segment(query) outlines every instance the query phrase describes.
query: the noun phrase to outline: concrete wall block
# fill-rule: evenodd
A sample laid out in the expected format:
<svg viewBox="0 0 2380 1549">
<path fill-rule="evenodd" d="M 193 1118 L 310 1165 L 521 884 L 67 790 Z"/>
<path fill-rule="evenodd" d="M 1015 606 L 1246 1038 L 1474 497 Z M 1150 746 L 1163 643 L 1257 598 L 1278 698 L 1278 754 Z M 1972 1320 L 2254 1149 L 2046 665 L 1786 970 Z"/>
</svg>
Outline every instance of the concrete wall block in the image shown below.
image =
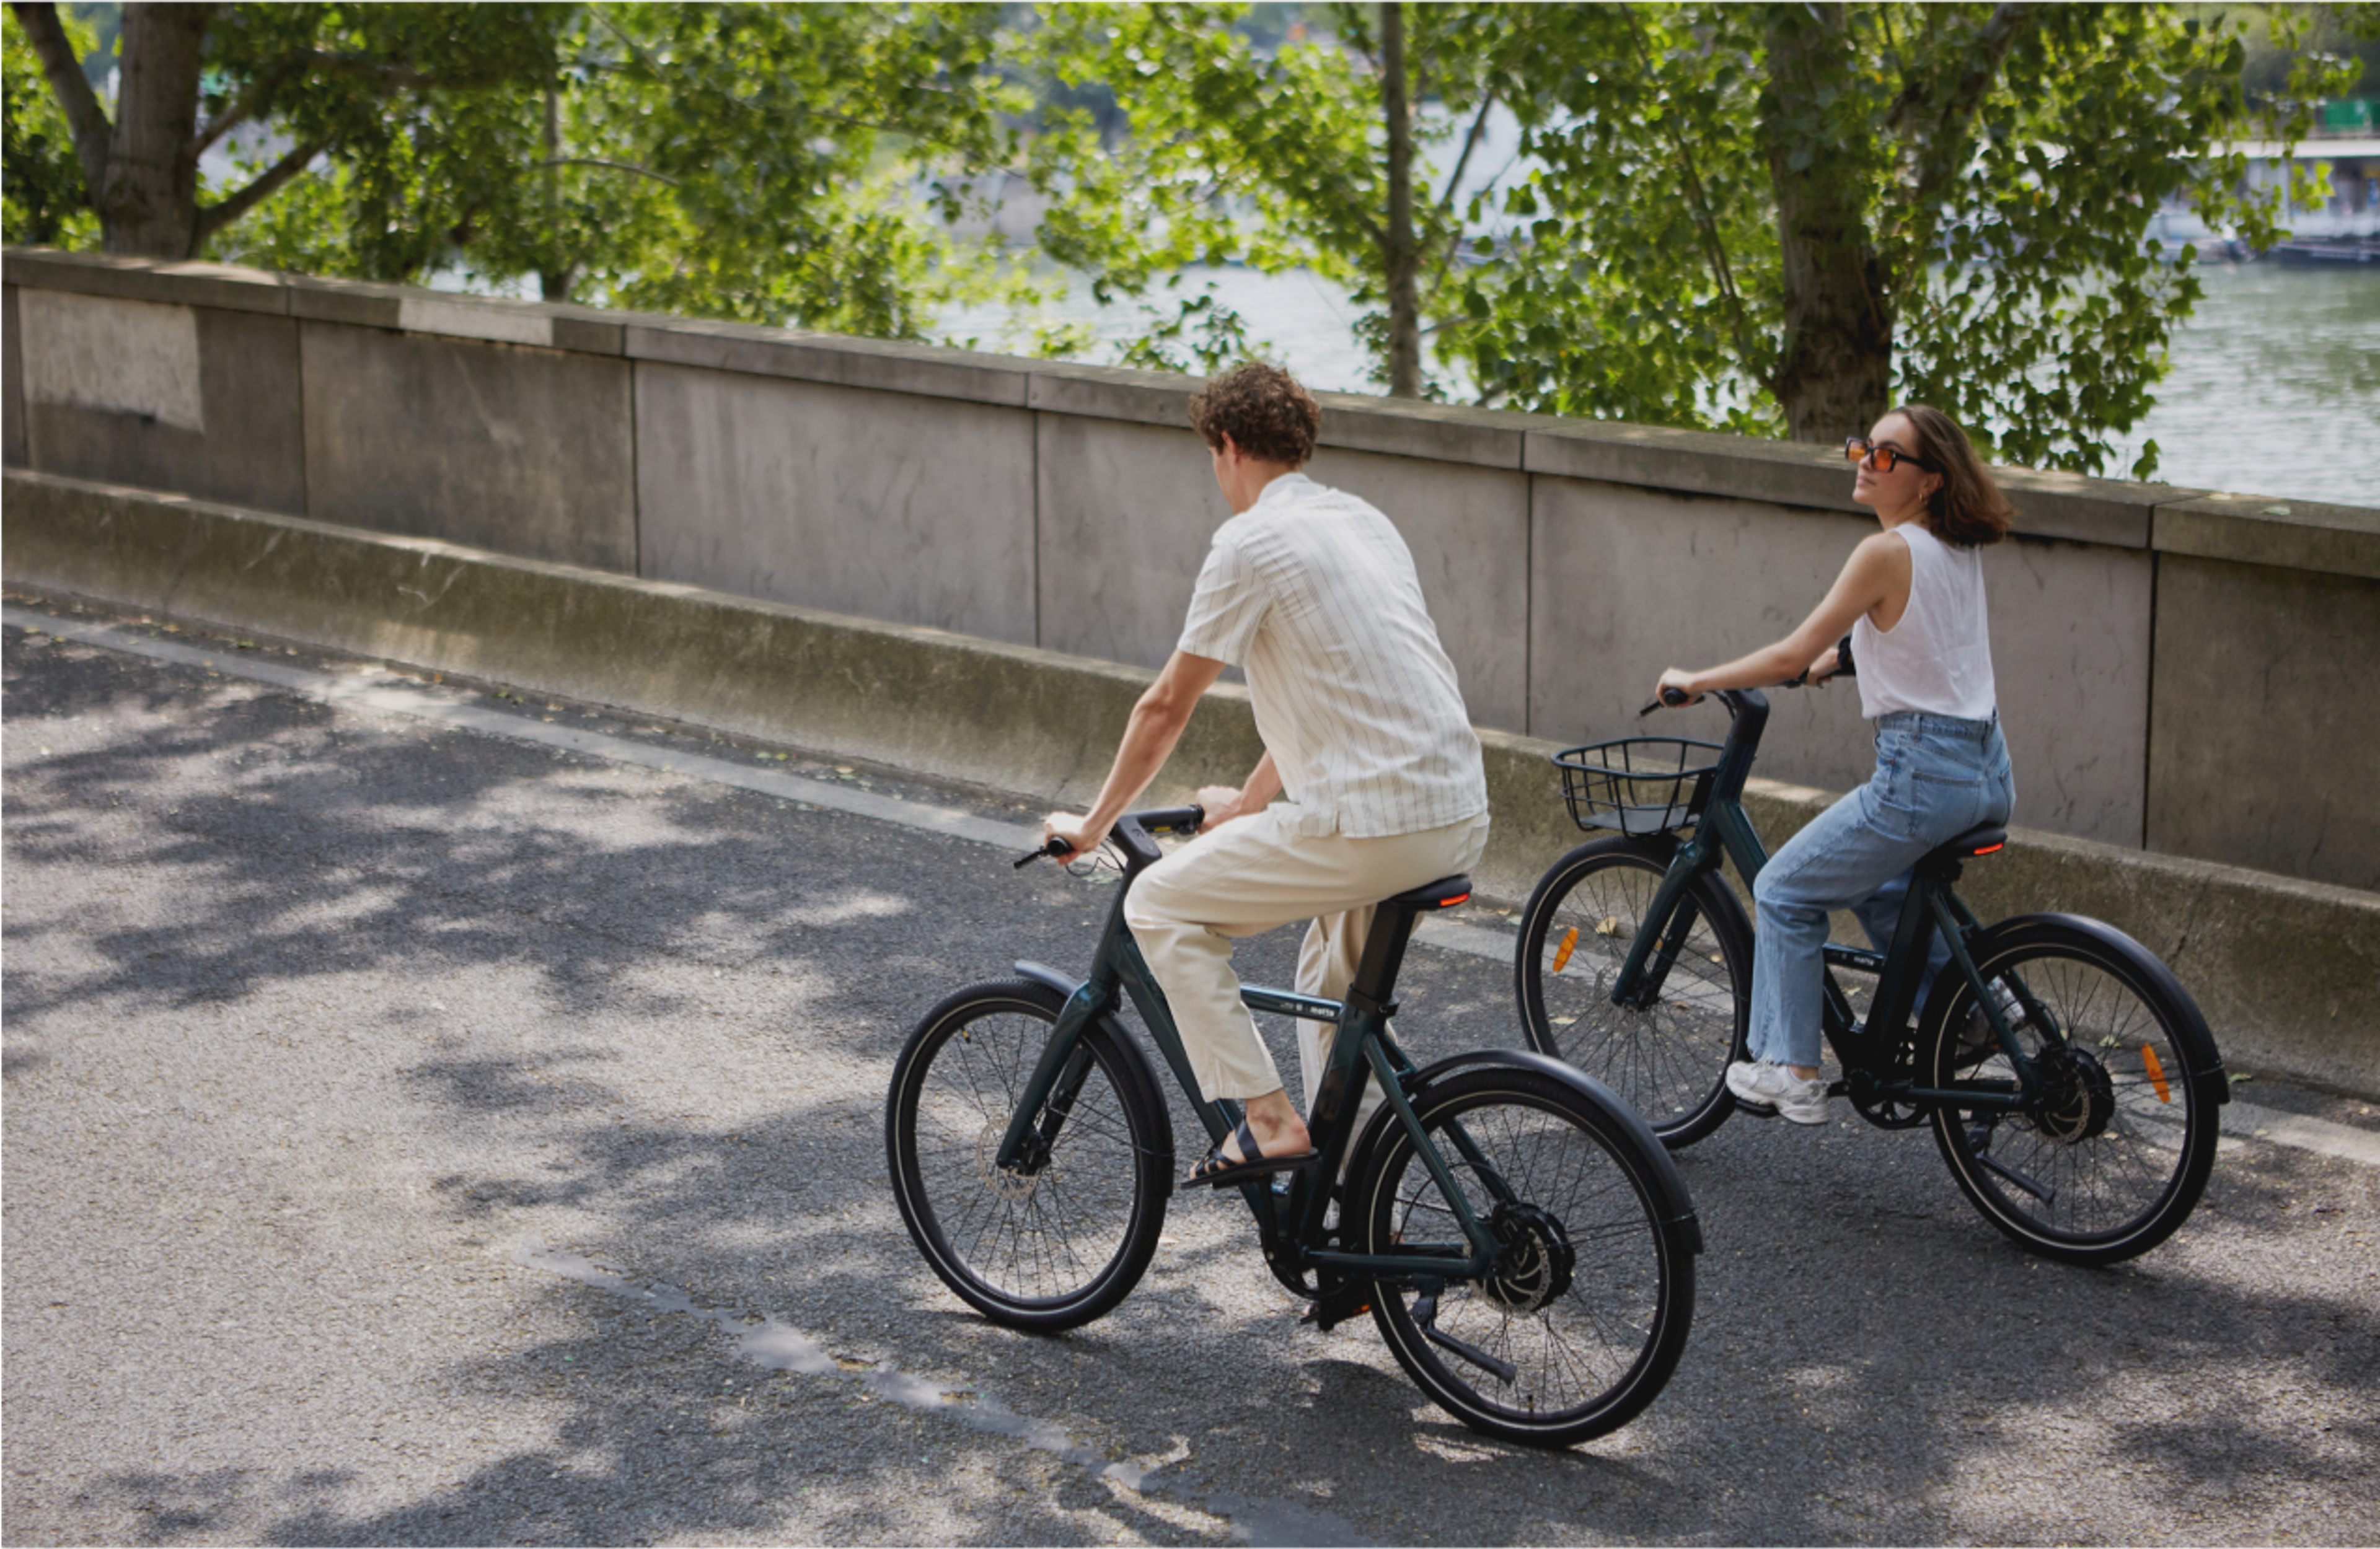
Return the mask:
<svg viewBox="0 0 2380 1549">
<path fill-rule="evenodd" d="M 1170 372 L 1045 362 L 1030 373 L 1027 404 L 1038 411 L 1131 422 L 1173 429 L 1187 428 L 1187 403 L 1205 379 Z"/>
<path fill-rule="evenodd" d="M 19 291 L 11 346 L 24 349 L 24 463 L 70 476 L 170 490 L 287 513 L 305 508 L 297 325 L 284 317 L 44 290 Z"/>
<path fill-rule="evenodd" d="M 526 347 L 387 332 L 310 321 L 299 324 L 304 373 L 307 512 L 319 518 L 402 534 L 441 538 L 503 552 L 632 572 L 638 561 L 630 370 L 625 362 Z"/>
<path fill-rule="evenodd" d="M 168 305 L 207 307 L 225 310 L 285 314 L 289 307 L 284 278 L 269 272 L 195 260 L 175 262 L 40 248 L 7 248 L 6 270 L 8 281 L 27 287 Z"/>
<path fill-rule="evenodd" d="M 1009 357 L 935 346 L 844 337 L 715 321 L 674 320 L 666 326 L 633 325 L 626 330 L 625 353 L 638 359 L 893 393 L 1021 407 L 1026 405 L 1032 363 Z"/>
<path fill-rule="evenodd" d="M 642 514 L 640 572 L 644 576 L 1028 645 L 1034 643 L 1035 571 L 1032 418 L 1014 409 L 639 362 L 636 367 L 638 507 Z"/>
<path fill-rule="evenodd" d="M 1523 466 L 1524 431 L 1538 417 L 1410 400 L 1390 400 L 1358 394 L 1326 393 L 1315 394 L 1322 412 L 1318 442 L 1321 446 L 1517 471 Z"/>
<path fill-rule="evenodd" d="M 2158 551 L 2267 566 L 2282 566 L 2367 579 L 2380 579 L 2380 510 L 2240 494 L 2212 494 L 2198 499 L 2161 505 L 2156 510 L 2153 543 Z"/>
<path fill-rule="evenodd" d="M 1839 450 L 1755 441 L 1725 434 L 1612 422 L 1565 421 L 1549 418 L 1529 429 L 1524 464 L 1531 473 L 1688 493 L 1726 496 L 1821 510 L 1859 511 L 1850 501 L 1852 479 Z"/>
<path fill-rule="evenodd" d="M 1712 706 L 1638 720 L 1661 670 L 1723 662 L 1790 634 L 1816 604 L 1874 519 L 1779 510 L 1766 503 L 1670 495 L 1630 486 L 1540 478 L 1534 484 L 1529 732 L 1568 744 L 1644 734 L 1723 742 L 1726 712 Z M 2019 817 L 2033 827 L 2120 843 L 2138 843 L 2143 822 L 2142 775 L 2146 756 L 2150 574 L 2145 556 L 2076 545 L 2012 540 L 1985 551 L 1997 677 L 2019 791 Z M 1759 767 L 1767 777 L 1841 792 L 1864 782 L 1873 769 L 1872 741 L 1852 683 L 1809 691 L 1775 690 Z"/>
<path fill-rule="evenodd" d="M 0 285 L 0 356 L 6 362 L 0 369 L 0 459 L 9 466 L 21 466 L 29 463 L 22 390 L 21 352 L 18 325 L 18 290 L 15 284 Z"/>
<path fill-rule="evenodd" d="M 1036 416 L 1039 645 L 1049 649 L 1148 669 L 1161 666 L 1179 638 L 1192 588 L 1216 528 L 1232 514 L 1214 481 L 1209 452 L 1187 426 L 1169 428 L 1051 413 Z"/>
<path fill-rule="evenodd" d="M 2380 829 L 2371 821 L 2375 769 L 2380 769 L 2380 731 L 2362 710 L 2372 663 L 2380 662 L 2380 581 L 2170 554 L 2158 556 L 2154 724 L 2149 758 L 2146 841 L 2149 848 L 2367 889 L 2380 889 Z"/>
</svg>

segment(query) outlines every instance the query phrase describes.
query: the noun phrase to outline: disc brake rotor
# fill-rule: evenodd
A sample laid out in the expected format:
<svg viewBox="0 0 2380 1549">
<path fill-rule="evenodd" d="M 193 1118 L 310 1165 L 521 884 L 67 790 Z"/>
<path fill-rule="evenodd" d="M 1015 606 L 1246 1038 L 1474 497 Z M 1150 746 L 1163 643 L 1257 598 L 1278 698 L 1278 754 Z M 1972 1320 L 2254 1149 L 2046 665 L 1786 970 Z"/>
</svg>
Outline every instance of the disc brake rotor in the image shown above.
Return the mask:
<svg viewBox="0 0 2380 1549">
<path fill-rule="evenodd" d="M 978 1168 L 984 1186 L 999 1198 L 1013 1202 L 1029 1199 L 1037 1192 L 1044 1173 L 1040 1170 L 1029 1173 L 1000 1167 L 996 1159 L 1006 1129 L 1005 1120 L 994 1120 L 986 1124 L 978 1138 Z"/>
</svg>

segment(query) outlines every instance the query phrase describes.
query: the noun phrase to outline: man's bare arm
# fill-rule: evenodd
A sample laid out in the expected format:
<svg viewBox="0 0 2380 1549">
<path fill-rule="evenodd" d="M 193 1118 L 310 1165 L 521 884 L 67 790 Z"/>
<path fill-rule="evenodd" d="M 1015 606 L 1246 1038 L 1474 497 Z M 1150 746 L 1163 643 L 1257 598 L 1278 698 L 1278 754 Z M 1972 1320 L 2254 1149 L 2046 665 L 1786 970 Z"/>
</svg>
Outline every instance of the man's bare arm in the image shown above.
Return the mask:
<svg viewBox="0 0 2380 1549">
<path fill-rule="evenodd" d="M 1208 831 L 1222 823 L 1262 811 L 1283 788 L 1271 754 L 1269 749 L 1239 789 L 1219 786 L 1201 788 L 1196 799 L 1208 815 L 1200 831 Z"/>
<path fill-rule="evenodd" d="M 1130 807 L 1163 767 L 1203 694 L 1218 678 L 1226 663 L 1176 650 L 1134 708 L 1126 731 L 1097 801 L 1088 815 L 1050 813 L 1042 825 L 1045 838 L 1062 840 L 1070 846 L 1070 856 L 1097 849 L 1118 817 Z M 1269 756 L 1257 766 L 1260 771 L 1269 765 Z"/>
</svg>

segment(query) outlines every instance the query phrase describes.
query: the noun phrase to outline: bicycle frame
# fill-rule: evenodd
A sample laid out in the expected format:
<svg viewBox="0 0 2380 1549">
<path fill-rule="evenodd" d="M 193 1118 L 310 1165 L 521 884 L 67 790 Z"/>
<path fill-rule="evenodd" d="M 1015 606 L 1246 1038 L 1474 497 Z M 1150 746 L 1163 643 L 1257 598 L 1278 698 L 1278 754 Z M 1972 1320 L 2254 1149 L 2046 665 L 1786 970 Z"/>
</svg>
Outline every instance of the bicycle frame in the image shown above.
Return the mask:
<svg viewBox="0 0 2380 1549">
<path fill-rule="evenodd" d="M 1952 1104 L 1972 1109 L 2021 1109 L 2038 1083 L 2033 1068 L 1967 950 L 1966 934 L 1982 924 L 1941 877 L 1920 866 L 1904 899 L 1891 942 L 1884 952 L 1831 944 L 1825 946 L 1824 1032 L 1845 1071 L 1844 1089 L 1863 1106 L 1885 1097 L 1924 1108 Z M 1742 795 L 1769 709 L 1765 696 L 1754 690 L 1719 690 L 1711 695 L 1728 705 L 1734 717 L 1693 836 L 1682 841 L 1645 913 L 1646 920 L 1669 922 L 1659 933 L 1641 931 L 1613 985 L 1612 1000 L 1642 1011 L 1653 1005 L 1695 920 L 1686 889 L 1696 876 L 1731 859 L 1749 890 L 1770 856 L 1742 805 Z M 2018 1076 L 2017 1083 L 1975 1083 L 1947 1089 L 1919 1087 L 1912 1077 L 1894 1076 L 1884 1029 L 1900 1029 L 1912 1016 L 1933 936 L 1939 931 L 1955 965 L 1969 984 Z M 1831 970 L 1839 966 L 1878 975 L 1868 1017 L 1859 1019 Z M 2049 1016 L 2022 984 L 2010 979 L 2009 988 L 2037 1025 L 2055 1034 Z"/>
<path fill-rule="evenodd" d="M 1387 1031 L 1394 1005 L 1369 1003 L 1359 994 L 1343 1002 L 1274 988 L 1243 986 L 1242 1000 L 1254 1010 L 1339 1024 L 1308 1123 L 1318 1156 L 1292 1173 L 1285 1206 L 1267 1177 L 1239 1185 L 1257 1219 L 1265 1256 L 1278 1277 L 1297 1289 L 1296 1277 L 1309 1270 L 1418 1284 L 1483 1276 L 1504 1247 L 1471 1207 L 1444 1156 L 1419 1123 L 1406 1088 L 1418 1071 Z M 1243 1117 L 1235 1101 L 1203 1098 L 1166 1000 L 1123 917 L 1123 902 L 1135 875 L 1160 853 L 1143 834 L 1119 827 L 1116 838 L 1130 858 L 1107 914 L 1089 977 L 1078 985 L 1042 964 L 1019 962 L 1018 972 L 1069 993 L 1047 1044 L 1026 1083 L 994 1159 L 998 1167 L 1030 1170 L 1049 1156 L 1089 1068 L 1081 1032 L 1128 996 L 1214 1144 L 1231 1134 Z M 1362 1254 L 1322 1246 L 1330 1189 L 1320 1186 L 1354 1143 L 1362 1078 L 1372 1076 L 1459 1221 L 1463 1244 L 1402 1244 L 1394 1255 Z M 1475 1175 L 1501 1202 L 1518 1198 L 1458 1123 L 1444 1131 Z"/>
</svg>

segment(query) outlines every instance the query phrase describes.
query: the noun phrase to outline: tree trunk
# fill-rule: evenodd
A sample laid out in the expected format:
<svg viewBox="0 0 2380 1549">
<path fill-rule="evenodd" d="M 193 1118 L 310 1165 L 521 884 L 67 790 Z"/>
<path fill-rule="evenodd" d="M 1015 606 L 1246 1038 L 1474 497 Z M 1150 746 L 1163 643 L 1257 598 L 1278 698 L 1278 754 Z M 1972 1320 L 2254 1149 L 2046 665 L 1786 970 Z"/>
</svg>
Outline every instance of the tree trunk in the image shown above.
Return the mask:
<svg viewBox="0 0 2380 1549">
<path fill-rule="evenodd" d="M 202 43 L 211 7 L 200 4 L 128 4 L 123 8 L 116 113 L 104 176 L 92 201 L 102 222 L 103 249 L 110 253 L 176 259 L 195 257 L 199 239 L 197 122 Z"/>
<path fill-rule="evenodd" d="M 1861 204 L 1869 182 L 1856 148 L 1826 129 L 1828 102 L 1858 91 L 1848 67 L 1854 43 L 1842 6 L 1779 4 L 1767 10 L 1767 89 L 1762 100 L 1762 139 L 1771 175 L 1780 238 L 1784 315 L 1782 346 L 1772 388 L 1794 441 L 1825 442 L 1864 432 L 1888 409 L 1894 321 L 1885 269 Z"/>
<path fill-rule="evenodd" d="M 1413 151 L 1402 4 L 1391 2 L 1380 6 L 1382 93 L 1386 119 L 1388 167 L 1388 210 L 1382 246 L 1385 289 L 1389 306 L 1390 394 L 1415 399 L 1422 394 L 1417 291 L 1418 249 L 1414 228 L 1412 202 Z"/>
</svg>

